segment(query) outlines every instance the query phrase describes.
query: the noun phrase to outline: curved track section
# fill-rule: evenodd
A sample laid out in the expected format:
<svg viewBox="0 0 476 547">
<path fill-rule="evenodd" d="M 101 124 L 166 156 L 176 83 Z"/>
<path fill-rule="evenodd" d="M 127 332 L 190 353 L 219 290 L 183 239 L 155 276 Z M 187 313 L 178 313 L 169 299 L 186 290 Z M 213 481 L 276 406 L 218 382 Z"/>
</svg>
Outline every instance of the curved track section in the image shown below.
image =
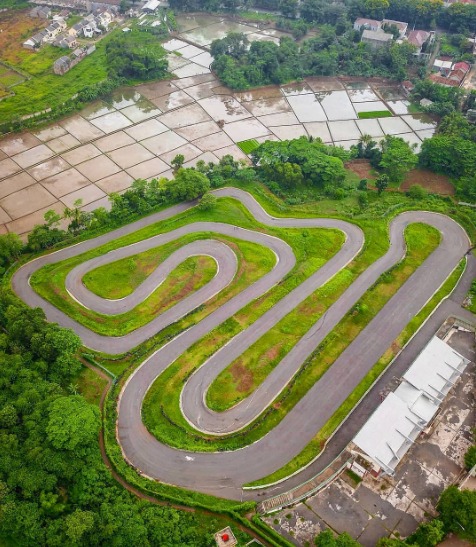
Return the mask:
<svg viewBox="0 0 476 547">
<path fill-rule="evenodd" d="M 313 350 L 380 275 L 401 260 L 405 253 L 404 230 L 409 223 L 420 222 L 432 225 L 442 233 L 442 240 L 439 246 L 402 287 L 277 427 L 253 444 L 235 452 L 195 453 L 174 449 L 160 443 L 143 426 L 141 418 L 142 401 L 153 381 L 186 349 L 241 308 L 280 281 L 294 267 L 294 257 L 289 246 L 276 238 L 219 223 L 196 223 L 157 237 L 175 238 L 198 231 L 211 231 L 266 245 L 276 253 L 278 261 L 273 270 L 153 354 L 130 377 L 121 391 L 118 409 L 118 438 L 126 459 L 147 476 L 180 486 L 235 499 L 243 499 L 242 484 L 263 477 L 282 466 L 299 453 L 339 407 L 407 324 L 445 280 L 467 251 L 469 242 L 463 228 L 447 217 L 429 212 L 407 212 L 396 217 L 390 226 L 390 247 L 387 253 L 365 271 L 299 342 L 253 395 L 225 413 L 213 413 L 204 403 L 206 391 L 216 375 L 302 301 L 341 269 L 358 254 L 363 244 L 363 234 L 355 225 L 334 219 L 280 219 L 269 216 L 250 195 L 237 189 L 229 188 L 217 191 L 215 195 L 238 198 L 261 223 L 275 227 L 309 228 L 319 227 L 341 229 L 347 239 L 341 250 L 319 270 L 275 305 L 272 309 L 222 348 L 190 378 L 183 391 L 181 401 L 184 414 L 191 423 L 204 431 L 222 434 L 240 429 L 255 418 L 275 398 Z M 30 274 L 45 264 L 74 256 L 151 223 L 171 217 L 189 206 L 182 204 L 101 237 L 38 259 L 22 267 L 13 278 L 13 289 L 30 305 L 43 307 L 49 319 L 76 330 L 87 346 L 111 353 L 126 351 L 157 332 L 163 314 L 144 327 L 118 339 L 99 336 L 82 327 L 44 301 L 28 285 Z M 86 268 L 75 273 L 70 280 L 74 290 Z M 91 304 L 91 293 L 79 295 L 84 305 Z M 133 254 L 141 252 L 140 243 L 134 245 Z M 105 261 L 117 260 L 112 251 Z M 206 287 L 217 282 L 218 275 Z"/>
</svg>

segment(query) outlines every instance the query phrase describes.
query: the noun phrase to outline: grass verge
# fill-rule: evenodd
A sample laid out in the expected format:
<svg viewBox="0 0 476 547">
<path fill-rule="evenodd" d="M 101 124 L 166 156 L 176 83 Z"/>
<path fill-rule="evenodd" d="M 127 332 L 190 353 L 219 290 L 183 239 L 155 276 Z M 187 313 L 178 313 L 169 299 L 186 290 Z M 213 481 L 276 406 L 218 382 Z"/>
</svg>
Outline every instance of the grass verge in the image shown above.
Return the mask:
<svg viewBox="0 0 476 547">
<path fill-rule="evenodd" d="M 390 111 L 386 110 L 381 110 L 383 111 L 360 112 L 358 114 L 358 118 L 361 119 L 381 118 L 388 117 L 392 117 L 392 113 Z"/>
<path fill-rule="evenodd" d="M 259 144 L 257 140 L 253 139 L 248 139 L 250 140 L 240 141 L 242 142 L 237 142 L 237 146 L 246 154 L 249 154 L 259 147 Z"/>
<path fill-rule="evenodd" d="M 355 407 L 371 386 L 389 365 L 400 351 L 422 325 L 429 315 L 434 311 L 441 301 L 453 291 L 464 269 L 464 260 L 462 260 L 440 289 L 422 309 L 408 324 L 399 336 L 387 351 L 367 374 L 350 395 L 301 453 L 284 466 L 266 477 L 248 484 L 245 486 L 266 486 L 284 479 L 312 462 L 324 448 L 328 440 Z"/>
<path fill-rule="evenodd" d="M 440 235 L 436 230 L 426 225 L 415 224 L 407 227 L 406 234 L 408 253 L 405 259 L 391 271 L 383 274 L 378 282 L 347 315 L 317 349 L 315 353 L 304 365 L 274 403 L 253 423 L 237 433 L 221 438 L 203 435 L 194 430 L 182 416 L 179 405 L 180 392 L 186 380 L 195 368 L 250 322 L 242 315 L 226 322 L 195 345 L 174 363 L 154 382 L 145 399 L 143 407 L 143 420 L 151 432 L 161 441 L 176 447 L 194 450 L 235 450 L 256 441 L 276 426 L 331 365 L 354 337 L 360 332 L 438 244 Z M 302 307 L 311 306 L 307 317 L 303 317 L 303 308 L 299 307 L 284 319 L 286 327 L 282 334 L 298 329 L 301 335 L 323 311 L 320 307 L 320 296 L 328 294 L 335 300 L 356 277 L 345 270 L 309 298 L 314 301 L 304 301 Z M 279 362 L 281 355 L 269 355 L 268 371 Z M 229 407 L 229 397 L 226 393 L 218 403 Z M 250 359 L 251 364 L 259 368 L 259 359 Z M 242 380 L 237 376 L 235 382 Z M 306 322 L 305 328 L 299 327 Z"/>
</svg>

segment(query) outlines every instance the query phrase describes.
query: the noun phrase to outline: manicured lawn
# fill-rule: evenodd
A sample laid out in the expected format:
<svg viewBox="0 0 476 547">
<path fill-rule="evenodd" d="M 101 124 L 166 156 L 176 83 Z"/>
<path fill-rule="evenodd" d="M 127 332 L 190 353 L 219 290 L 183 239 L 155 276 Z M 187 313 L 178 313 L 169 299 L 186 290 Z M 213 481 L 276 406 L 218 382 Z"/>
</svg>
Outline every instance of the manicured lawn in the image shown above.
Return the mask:
<svg viewBox="0 0 476 547">
<path fill-rule="evenodd" d="M 237 146 L 246 154 L 249 154 L 259 147 L 259 142 L 254 139 L 249 139 L 251 140 L 240 141 L 242 142 L 237 142 Z"/>
<path fill-rule="evenodd" d="M 392 117 L 392 116 L 391 112 L 387 110 L 386 110 L 381 111 L 361 112 L 358 113 L 358 118 L 361 119 L 379 118 L 386 117 Z"/>
</svg>

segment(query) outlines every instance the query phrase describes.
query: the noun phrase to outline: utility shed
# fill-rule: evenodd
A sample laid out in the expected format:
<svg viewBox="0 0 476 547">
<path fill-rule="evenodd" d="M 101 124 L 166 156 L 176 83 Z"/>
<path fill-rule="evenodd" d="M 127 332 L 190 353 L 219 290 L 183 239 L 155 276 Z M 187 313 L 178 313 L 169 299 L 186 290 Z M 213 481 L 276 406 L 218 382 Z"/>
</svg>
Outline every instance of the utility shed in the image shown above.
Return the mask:
<svg viewBox="0 0 476 547">
<path fill-rule="evenodd" d="M 426 428 L 436 414 L 442 401 L 465 369 L 469 361 L 451 348 L 448 344 L 434 336 L 403 376 L 402 382 L 396 390 L 388 395 L 370 417 L 352 441 L 356 448 L 376 465 L 375 470 L 377 474 L 381 471 L 388 475 L 393 475 L 399 463 L 424 428 Z"/>
</svg>

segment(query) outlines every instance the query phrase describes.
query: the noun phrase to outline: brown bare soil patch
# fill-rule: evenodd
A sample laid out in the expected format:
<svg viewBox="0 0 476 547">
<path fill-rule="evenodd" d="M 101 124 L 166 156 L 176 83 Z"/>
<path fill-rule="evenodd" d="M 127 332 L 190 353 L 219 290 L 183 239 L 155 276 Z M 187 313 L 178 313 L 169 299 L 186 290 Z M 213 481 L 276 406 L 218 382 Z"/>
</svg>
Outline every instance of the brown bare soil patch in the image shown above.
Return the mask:
<svg viewBox="0 0 476 547">
<path fill-rule="evenodd" d="M 25 54 L 31 53 L 33 56 L 35 52 L 28 52 L 22 45 L 25 40 L 40 30 L 46 27 L 49 21 L 29 17 L 29 9 L 18 11 L 14 10 L 1 13 L 0 30 L 0 50 L 1 58 L 11 64 L 16 65 L 24 58 Z"/>
<path fill-rule="evenodd" d="M 247 392 L 252 388 L 253 384 L 253 373 L 245 367 L 242 363 L 241 359 L 238 359 L 230 368 L 230 372 L 236 385 L 237 392 Z"/>
<path fill-rule="evenodd" d="M 366 159 L 355 159 L 346 163 L 346 168 L 354 173 L 361 179 L 371 179 L 372 181 L 376 177 L 371 173 L 372 169 L 370 162 Z"/>
<path fill-rule="evenodd" d="M 407 191 L 412 185 L 419 185 L 421 186 L 431 193 L 435 193 L 443 195 L 454 195 L 455 191 L 454 187 L 447 176 L 436 174 L 428 170 L 420 169 L 414 169 L 408 173 L 400 188 L 403 191 Z"/>
</svg>

